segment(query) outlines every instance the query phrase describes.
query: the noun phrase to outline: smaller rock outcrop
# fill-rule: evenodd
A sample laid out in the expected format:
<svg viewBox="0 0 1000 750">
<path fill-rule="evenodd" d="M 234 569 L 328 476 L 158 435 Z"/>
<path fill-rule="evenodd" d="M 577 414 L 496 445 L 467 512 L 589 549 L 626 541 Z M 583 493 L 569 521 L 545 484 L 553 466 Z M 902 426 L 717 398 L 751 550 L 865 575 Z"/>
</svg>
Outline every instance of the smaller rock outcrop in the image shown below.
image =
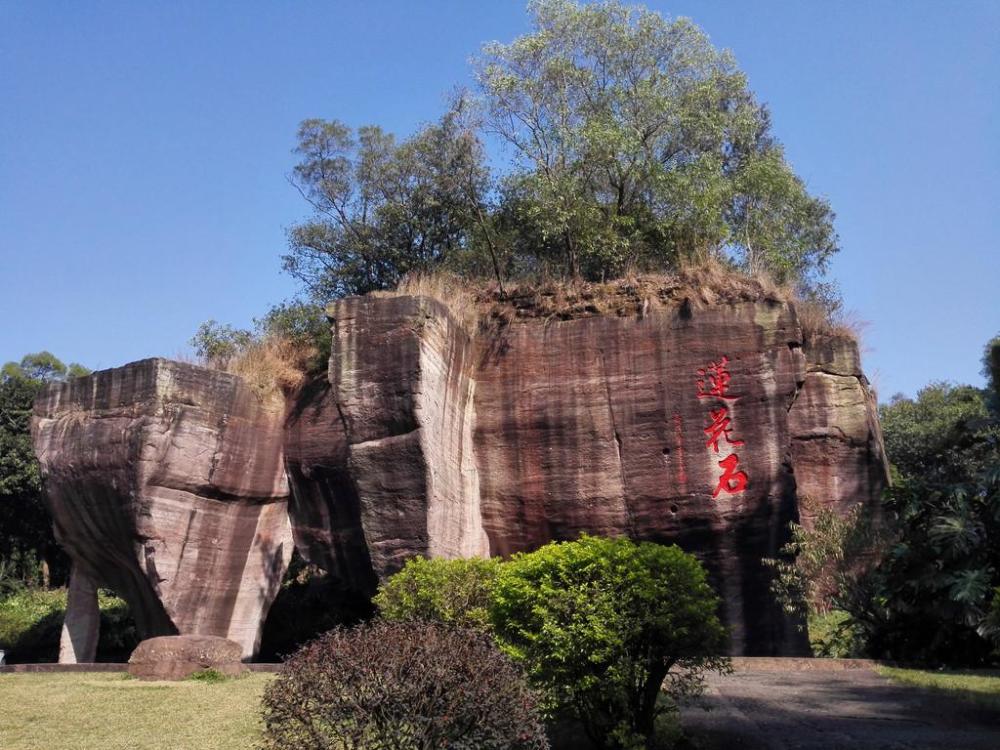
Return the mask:
<svg viewBox="0 0 1000 750">
<path fill-rule="evenodd" d="M 878 417 L 876 396 L 862 370 L 857 343 L 853 339 L 840 336 L 821 335 L 808 338 L 803 348 L 807 364 L 804 381 L 788 413 L 789 430 L 791 434 L 790 455 L 795 471 L 801 523 L 809 527 L 822 509 L 830 509 L 841 515 L 858 503 L 869 509 L 877 509 L 880 494 L 887 481 L 888 469 Z"/>
<path fill-rule="evenodd" d="M 36 399 L 31 430 L 57 538 L 72 559 L 74 586 L 107 586 L 126 599 L 142 638 L 179 633 L 224 636 L 239 643 L 246 658 L 256 653 L 264 618 L 278 590 L 293 549 L 287 510 L 288 488 L 281 454 L 284 399 L 263 400 L 235 375 L 162 359 L 149 359 L 48 386 Z M 88 659 L 96 639 L 95 597 L 84 590 L 71 591 L 67 616 L 66 659 Z"/>
<path fill-rule="evenodd" d="M 242 649 L 240 644 L 222 637 L 208 636 L 183 635 L 159 637 L 145 640 L 136 647 L 129 660 L 128 674 L 142 680 L 181 680 L 206 669 L 212 669 L 225 676 L 234 677 L 242 673 L 246 668 L 241 661 Z"/>
</svg>

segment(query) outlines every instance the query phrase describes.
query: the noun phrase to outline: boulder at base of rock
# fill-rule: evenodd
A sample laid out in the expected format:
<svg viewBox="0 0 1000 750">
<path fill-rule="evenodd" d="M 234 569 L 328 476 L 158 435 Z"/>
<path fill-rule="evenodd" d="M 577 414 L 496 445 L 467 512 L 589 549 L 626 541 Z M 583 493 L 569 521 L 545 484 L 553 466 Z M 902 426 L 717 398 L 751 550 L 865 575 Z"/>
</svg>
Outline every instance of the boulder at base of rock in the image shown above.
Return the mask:
<svg viewBox="0 0 1000 750">
<path fill-rule="evenodd" d="M 130 656 L 128 671 L 131 676 L 144 680 L 182 680 L 197 672 L 207 669 L 213 669 L 225 676 L 234 677 L 246 670 L 241 661 L 242 651 L 240 644 L 226 638 L 214 636 L 180 635 L 151 638 L 141 642 Z"/>
</svg>

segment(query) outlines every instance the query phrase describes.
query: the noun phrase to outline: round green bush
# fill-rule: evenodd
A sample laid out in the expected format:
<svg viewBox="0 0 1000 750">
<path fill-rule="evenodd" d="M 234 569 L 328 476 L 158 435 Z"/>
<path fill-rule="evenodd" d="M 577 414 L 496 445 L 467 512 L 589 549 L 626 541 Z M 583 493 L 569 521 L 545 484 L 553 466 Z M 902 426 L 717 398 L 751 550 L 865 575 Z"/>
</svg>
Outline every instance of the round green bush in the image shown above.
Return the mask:
<svg viewBox="0 0 1000 750">
<path fill-rule="evenodd" d="M 677 547 L 585 536 L 576 542 L 551 543 L 531 553 L 522 554 L 501 565 L 494 590 L 491 618 L 495 633 L 504 650 L 523 665 L 532 683 L 544 691 L 546 712 L 553 717 L 569 717 L 581 722 L 592 740 L 602 747 L 645 747 L 651 741 L 659 714 L 676 706 L 677 701 L 701 692 L 705 670 L 728 670 L 727 635 L 717 615 L 718 601 L 698 560 Z M 661 700 L 661 686 L 673 702 Z"/>
<path fill-rule="evenodd" d="M 495 559 L 470 558 L 466 559 L 439 559 L 413 558 L 397 573 L 380 586 L 374 601 L 382 618 L 394 621 L 422 620 L 461 625 L 482 630 L 489 628 L 489 611 L 493 589 L 500 563 Z"/>
<path fill-rule="evenodd" d="M 268 750 L 418 750 L 441 747 L 453 750 L 543 750 L 549 746 L 536 710 L 536 699 L 518 668 L 481 632 L 433 623 L 378 621 L 351 629 L 335 629 L 306 645 L 287 661 L 278 677 L 267 688 L 263 697 L 264 747 Z"/>
</svg>

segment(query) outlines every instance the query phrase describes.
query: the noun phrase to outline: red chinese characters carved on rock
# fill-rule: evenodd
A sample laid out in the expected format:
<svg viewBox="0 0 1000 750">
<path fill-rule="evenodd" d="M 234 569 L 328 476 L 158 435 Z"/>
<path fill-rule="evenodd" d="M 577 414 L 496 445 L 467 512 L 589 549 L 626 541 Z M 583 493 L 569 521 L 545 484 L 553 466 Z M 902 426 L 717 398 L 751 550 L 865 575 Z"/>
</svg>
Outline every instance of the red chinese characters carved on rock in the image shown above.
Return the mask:
<svg viewBox="0 0 1000 750">
<path fill-rule="evenodd" d="M 731 374 L 728 370 L 729 358 L 723 355 L 719 361 L 710 363 L 707 367 L 698 369 L 697 392 L 698 398 L 714 398 L 724 402 L 718 407 L 710 410 L 710 425 L 703 430 L 708 439 L 705 444 L 716 454 L 720 453 L 720 441 L 724 441 L 726 445 L 736 447 L 744 445 L 744 441 L 734 438 L 732 434 L 733 426 L 727 402 L 734 402 L 740 397 L 729 394 Z M 735 494 L 746 489 L 749 479 L 746 473 L 739 469 L 739 456 L 732 451 L 728 456 L 717 462 L 723 471 L 711 496 L 715 499 L 723 491 L 729 494 Z"/>
<path fill-rule="evenodd" d="M 718 398 L 724 400 L 735 401 L 737 397 L 728 395 L 728 389 L 731 379 L 731 375 L 727 368 L 729 360 L 724 354 L 718 362 L 711 362 L 707 367 L 696 370 L 700 378 L 697 382 L 698 390 L 698 398 Z"/>
</svg>

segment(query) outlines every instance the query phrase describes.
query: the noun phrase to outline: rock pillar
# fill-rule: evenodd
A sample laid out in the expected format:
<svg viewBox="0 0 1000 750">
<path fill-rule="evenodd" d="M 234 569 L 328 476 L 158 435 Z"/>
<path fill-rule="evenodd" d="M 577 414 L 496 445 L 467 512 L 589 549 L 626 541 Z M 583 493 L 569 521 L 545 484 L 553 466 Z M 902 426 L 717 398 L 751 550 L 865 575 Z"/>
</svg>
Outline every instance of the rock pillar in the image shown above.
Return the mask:
<svg viewBox="0 0 1000 750">
<path fill-rule="evenodd" d="M 99 638 L 100 618 L 96 583 L 78 567 L 74 565 L 70 578 L 67 604 L 60 642 L 59 657 L 59 664 L 93 663 L 96 659 L 96 652 Z"/>
</svg>

